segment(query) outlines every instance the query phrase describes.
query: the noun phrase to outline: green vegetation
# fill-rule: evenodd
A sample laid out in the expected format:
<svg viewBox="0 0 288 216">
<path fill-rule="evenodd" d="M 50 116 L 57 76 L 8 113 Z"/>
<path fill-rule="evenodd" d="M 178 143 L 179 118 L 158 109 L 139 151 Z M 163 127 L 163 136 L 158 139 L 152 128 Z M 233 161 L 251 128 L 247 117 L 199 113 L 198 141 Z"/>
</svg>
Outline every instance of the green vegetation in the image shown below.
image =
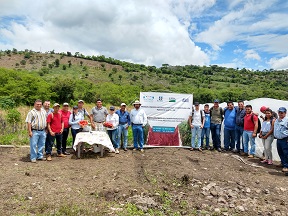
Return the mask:
<svg viewBox="0 0 288 216">
<path fill-rule="evenodd" d="M 252 71 L 245 69 L 237 69 L 221 67 L 216 65 L 206 66 L 189 65 L 183 66 L 172 66 L 163 63 L 162 67 L 148 66 L 126 62 L 103 56 L 85 56 L 77 52 L 74 56 L 70 52 L 57 54 L 53 51 L 45 54 L 37 53 L 27 50 L 21 51 L 13 50 L 0 51 L 1 56 L 10 55 L 21 55 L 23 58 L 20 62 L 22 66 L 21 70 L 17 65 L 14 69 L 8 69 L 4 68 L 0 69 L 0 105 L 2 96 L 8 96 L 18 105 L 20 104 L 31 105 L 36 98 L 45 99 L 50 99 L 61 103 L 65 101 L 69 102 L 73 102 L 80 98 L 89 103 L 94 103 L 95 99 L 100 97 L 108 104 L 118 104 L 123 101 L 130 102 L 139 97 L 139 91 L 158 91 L 186 93 L 194 93 L 194 99 L 201 103 L 210 102 L 217 98 L 223 101 L 244 99 L 248 100 L 260 97 L 268 97 L 287 100 L 288 96 L 287 87 L 287 71 L 273 71 L 275 70 Z M 24 69 L 30 67 L 28 71 Z"/>
</svg>

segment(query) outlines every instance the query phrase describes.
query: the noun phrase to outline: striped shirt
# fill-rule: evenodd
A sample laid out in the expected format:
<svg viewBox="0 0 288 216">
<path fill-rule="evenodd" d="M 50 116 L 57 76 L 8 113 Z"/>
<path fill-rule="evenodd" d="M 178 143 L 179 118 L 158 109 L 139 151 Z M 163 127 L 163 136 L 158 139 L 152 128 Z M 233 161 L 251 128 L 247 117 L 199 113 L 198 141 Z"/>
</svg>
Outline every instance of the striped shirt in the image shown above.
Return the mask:
<svg viewBox="0 0 288 216">
<path fill-rule="evenodd" d="M 47 114 L 45 110 L 43 109 L 39 110 L 39 111 L 34 108 L 27 114 L 27 116 L 25 122 L 27 123 L 31 123 L 31 127 L 32 129 L 41 130 L 45 129 L 47 125 L 46 120 L 46 114 Z"/>
</svg>

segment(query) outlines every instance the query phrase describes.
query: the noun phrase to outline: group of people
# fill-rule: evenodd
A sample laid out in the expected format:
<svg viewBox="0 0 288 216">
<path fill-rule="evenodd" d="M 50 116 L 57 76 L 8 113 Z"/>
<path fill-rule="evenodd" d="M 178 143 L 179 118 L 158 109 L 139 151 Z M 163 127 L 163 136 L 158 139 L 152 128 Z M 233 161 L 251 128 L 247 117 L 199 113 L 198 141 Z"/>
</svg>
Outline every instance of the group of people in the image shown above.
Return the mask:
<svg viewBox="0 0 288 216">
<path fill-rule="evenodd" d="M 119 154 L 119 149 L 121 145 L 121 137 L 123 137 L 123 150 L 127 152 L 128 136 L 128 128 L 132 126 L 134 149 L 143 152 L 144 138 L 143 128 L 147 123 L 147 117 L 145 111 L 141 108 L 141 104 L 138 100 L 133 103 L 134 109 L 129 113 L 126 109 L 126 104 L 121 102 L 120 109 L 116 111 L 114 106 L 110 106 L 109 111 L 102 105 L 102 99 L 97 99 L 95 107 L 93 107 L 90 113 L 83 107 L 85 101 L 79 100 L 77 105 L 70 112 L 68 103 L 63 103 L 62 109 L 60 109 L 60 104 L 56 103 L 50 109 L 50 101 L 45 101 L 42 106 L 42 100 L 36 100 L 34 104 L 34 108 L 28 112 L 26 119 L 27 126 L 30 139 L 30 160 L 34 163 L 38 160 L 43 160 L 52 161 L 52 148 L 56 139 L 57 157 L 65 157 L 70 154 L 67 150 L 67 141 L 70 128 L 74 145 L 76 134 L 83 130 L 83 126 L 79 123 L 87 117 L 91 124 L 92 130 L 102 130 L 104 127 L 104 122 L 110 123 L 111 127 L 107 127 L 107 132 L 115 149 L 115 153 Z M 45 146 L 46 157 L 42 154 Z"/>
<path fill-rule="evenodd" d="M 264 157 L 261 163 L 273 164 L 272 157 L 272 143 L 274 139 L 277 139 L 277 149 L 283 168 L 283 172 L 288 172 L 288 117 L 286 117 L 287 108 L 281 106 L 278 110 L 278 115 L 268 107 L 262 106 L 259 111 L 266 115 L 264 116 L 260 116 L 263 120 L 262 124 L 259 119 L 258 113 L 254 112 L 251 105 L 244 106 L 244 102 L 240 100 L 235 108 L 233 102 L 229 101 L 224 109 L 219 106 L 219 100 L 215 100 L 213 105 L 210 109 L 208 104 L 204 104 L 204 110 L 200 110 L 198 101 L 194 103 L 194 107 L 189 117 L 188 123 L 191 128 L 192 137 L 191 142 L 191 152 L 195 149 L 201 151 L 204 149 L 216 150 L 220 152 L 225 151 L 233 151 L 249 158 L 254 158 L 256 146 L 255 139 L 257 136 L 262 139 L 262 141 L 264 148 Z M 222 150 L 220 137 L 221 131 L 221 125 L 224 121 L 224 147 Z M 213 142 L 213 146 L 210 147 L 209 140 L 210 130 Z M 197 144 L 195 144 L 196 136 L 197 138 Z M 204 143 L 204 137 L 206 142 Z"/>
<path fill-rule="evenodd" d="M 225 151 L 232 151 L 251 158 L 255 157 L 255 152 L 256 146 L 255 139 L 257 135 L 262 139 L 265 158 L 260 162 L 272 165 L 272 141 L 277 138 L 277 149 L 283 168 L 283 172 L 288 172 L 288 117 L 286 117 L 287 108 L 280 107 L 277 114 L 267 107 L 262 106 L 260 110 L 266 116 L 260 116 L 263 120 L 262 124 L 259 120 L 258 113 L 254 112 L 251 105 L 244 106 L 244 101 L 238 101 L 238 106 L 234 107 L 233 101 L 227 102 L 227 106 L 224 108 L 219 107 L 219 100 L 215 100 L 211 109 L 208 104 L 204 104 L 204 110 L 200 110 L 200 106 L 198 102 L 194 102 L 194 107 L 188 119 L 188 123 L 191 128 L 192 137 L 191 142 L 191 151 L 196 149 L 200 151 L 204 149 L 216 150 L 220 152 Z M 70 154 L 66 149 L 67 145 L 67 140 L 70 128 L 74 144 L 77 133 L 81 131 L 83 126 L 79 123 L 87 117 L 91 124 L 92 130 L 102 130 L 106 122 L 110 123 L 110 127 L 107 127 L 107 132 L 115 149 L 115 153 L 119 153 L 123 136 L 123 150 L 127 152 L 128 136 L 128 128 L 132 126 L 134 150 L 138 150 L 143 151 L 144 139 L 143 129 L 147 122 L 147 117 L 145 111 L 141 108 L 141 104 L 138 100 L 133 103 L 134 109 L 129 113 L 126 109 L 126 104 L 121 102 L 120 109 L 116 111 L 114 106 L 110 106 L 109 111 L 102 105 L 102 99 L 97 99 L 95 108 L 94 106 L 90 113 L 83 107 L 85 101 L 79 100 L 77 105 L 70 112 L 68 103 L 63 103 L 62 109 L 60 109 L 60 104 L 56 103 L 50 109 L 50 101 L 45 101 L 42 106 L 42 100 L 35 100 L 34 107 L 27 115 L 26 121 L 30 140 L 30 156 L 31 162 L 36 162 L 36 160 L 52 160 L 52 148 L 56 139 L 57 157 L 65 157 Z M 224 123 L 224 149 L 221 148 L 221 127 L 223 121 Z M 213 146 L 210 146 L 210 131 L 212 136 Z M 42 155 L 45 146 L 46 158 Z"/>
</svg>

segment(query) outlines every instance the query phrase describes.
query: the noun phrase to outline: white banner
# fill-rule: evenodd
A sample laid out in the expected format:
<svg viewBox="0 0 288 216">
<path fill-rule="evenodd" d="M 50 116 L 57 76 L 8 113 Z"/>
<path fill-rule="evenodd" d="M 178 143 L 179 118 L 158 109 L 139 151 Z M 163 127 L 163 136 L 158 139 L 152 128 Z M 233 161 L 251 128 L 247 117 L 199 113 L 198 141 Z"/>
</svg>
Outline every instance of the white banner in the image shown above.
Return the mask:
<svg viewBox="0 0 288 216">
<path fill-rule="evenodd" d="M 175 134 L 173 135 L 179 137 L 179 133 L 177 125 L 184 121 L 187 121 L 188 117 L 192 110 L 193 98 L 192 94 L 163 93 L 158 92 L 140 92 L 140 98 L 141 106 L 145 111 L 147 115 L 149 124 L 151 128 L 149 130 L 148 138 L 151 137 L 148 140 L 148 144 L 151 145 L 163 146 L 168 145 L 177 145 L 172 143 L 166 143 L 169 141 L 166 139 L 164 140 L 163 136 L 170 135 Z M 153 137 L 159 138 L 156 143 L 155 138 L 151 139 L 153 133 Z M 181 145 L 181 140 L 179 140 L 177 146 Z M 165 143 L 159 143 L 163 141 Z M 162 138 L 158 137 L 162 136 Z"/>
</svg>

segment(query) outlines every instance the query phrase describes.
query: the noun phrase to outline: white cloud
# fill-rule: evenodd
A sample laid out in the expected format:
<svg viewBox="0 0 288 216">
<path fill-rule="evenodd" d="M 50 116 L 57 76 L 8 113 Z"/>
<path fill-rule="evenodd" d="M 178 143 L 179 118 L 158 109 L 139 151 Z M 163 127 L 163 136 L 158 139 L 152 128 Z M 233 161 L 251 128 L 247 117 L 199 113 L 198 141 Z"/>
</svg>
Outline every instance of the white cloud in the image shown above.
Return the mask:
<svg viewBox="0 0 288 216">
<path fill-rule="evenodd" d="M 252 59 L 260 61 L 261 59 L 260 55 L 254 50 L 252 49 L 248 50 L 246 50 L 245 53 L 245 59 Z"/>
<path fill-rule="evenodd" d="M 288 56 L 284 56 L 286 57 L 278 58 L 271 58 L 268 63 L 271 67 L 272 68 L 276 70 L 287 69 L 288 69 Z"/>
<path fill-rule="evenodd" d="M 42 51 L 47 51 L 54 50 L 58 52 L 69 51 L 74 52 L 79 51 L 84 54 L 89 55 L 103 54 L 114 58 L 152 65 L 160 65 L 163 63 L 168 63 L 172 65 L 179 65 L 192 64 L 203 65 L 209 63 L 209 58 L 207 54 L 190 39 L 187 27 L 181 23 L 170 5 L 164 0 L 160 0 L 156 2 L 151 0 L 142 0 L 136 1 L 128 0 L 119 2 L 115 0 L 106 1 L 94 0 L 84 0 L 80 1 L 72 0 L 67 1 L 49 0 L 36 1 L 28 0 L 22 0 L 20 4 L 16 4 L 16 0 L 13 0 L 1 5 L 1 9 L 0 16 L 12 16 L 16 14 L 25 19 L 25 25 L 11 20 L 12 25 L 5 29 L 0 29 L 0 35 L 5 38 L 9 38 L 10 43 L 5 45 L 0 43 L 0 49 L 10 49 L 14 47 L 18 49 L 31 49 L 37 51 L 41 48 Z M 28 5 L 32 3 L 33 7 L 24 6 L 28 10 L 23 10 L 24 3 Z M 195 11 L 197 8 L 190 8 Z M 175 1 L 171 0 L 171 4 Z M 208 2 L 215 2 L 214 0 Z"/>
</svg>

